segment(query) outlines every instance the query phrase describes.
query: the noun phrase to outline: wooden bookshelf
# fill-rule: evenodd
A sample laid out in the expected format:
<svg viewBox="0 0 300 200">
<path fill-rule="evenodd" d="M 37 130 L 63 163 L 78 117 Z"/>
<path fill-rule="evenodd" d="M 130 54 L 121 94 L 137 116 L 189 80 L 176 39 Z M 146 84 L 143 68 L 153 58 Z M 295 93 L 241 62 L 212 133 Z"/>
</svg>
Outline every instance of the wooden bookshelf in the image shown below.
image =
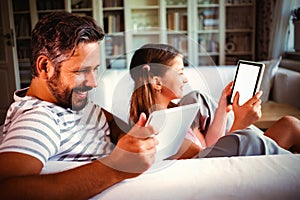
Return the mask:
<svg viewBox="0 0 300 200">
<path fill-rule="evenodd" d="M 23 63 L 29 62 L 30 54 L 30 33 L 32 28 L 39 18 L 45 14 L 54 11 L 64 10 L 84 16 L 91 16 L 96 19 L 103 28 L 106 35 L 104 42 L 100 42 L 101 48 L 101 66 L 108 68 L 124 68 L 129 67 L 129 63 L 133 52 L 146 43 L 163 43 L 170 44 L 180 50 L 187 59 L 187 65 L 195 66 L 210 65 L 228 65 L 235 64 L 238 59 L 247 59 L 254 60 L 255 52 L 254 44 L 255 26 L 255 0 L 101 0 L 13 0 L 13 4 L 18 55 L 19 61 L 24 67 Z M 28 83 L 28 81 L 24 79 L 23 83 Z"/>
</svg>

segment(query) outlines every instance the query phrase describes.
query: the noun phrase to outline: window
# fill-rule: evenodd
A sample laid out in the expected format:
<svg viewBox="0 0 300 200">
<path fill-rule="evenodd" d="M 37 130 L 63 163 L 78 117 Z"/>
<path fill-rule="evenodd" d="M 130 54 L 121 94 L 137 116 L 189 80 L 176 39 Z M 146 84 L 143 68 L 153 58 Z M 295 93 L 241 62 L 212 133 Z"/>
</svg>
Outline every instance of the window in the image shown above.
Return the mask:
<svg viewBox="0 0 300 200">
<path fill-rule="evenodd" d="M 285 48 L 285 51 L 294 51 L 294 27 L 293 22 L 291 17 L 290 17 L 288 29 L 288 33 L 287 40 Z M 295 9 L 296 8 L 300 7 L 300 1 L 294 0 L 294 5 L 292 9 L 291 10 Z"/>
</svg>

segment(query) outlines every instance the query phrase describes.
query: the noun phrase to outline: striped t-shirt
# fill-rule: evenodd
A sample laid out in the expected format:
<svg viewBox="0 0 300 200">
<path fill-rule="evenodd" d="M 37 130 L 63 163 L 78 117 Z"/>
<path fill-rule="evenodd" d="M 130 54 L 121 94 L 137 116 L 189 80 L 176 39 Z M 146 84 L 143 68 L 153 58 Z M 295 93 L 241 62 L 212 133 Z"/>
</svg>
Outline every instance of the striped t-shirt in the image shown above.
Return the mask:
<svg viewBox="0 0 300 200">
<path fill-rule="evenodd" d="M 27 154 L 37 158 L 44 164 L 49 160 L 64 161 L 90 161 L 107 155 L 113 150 L 113 145 L 109 139 L 110 130 L 105 116 L 100 107 L 90 102 L 81 111 L 74 111 L 70 109 L 65 109 L 52 103 L 40 100 L 29 96 L 25 96 L 27 89 L 16 91 L 14 95 L 15 102 L 10 107 L 8 111 L 3 131 L 4 138 L 0 147 L 0 152 L 17 152 Z"/>
</svg>

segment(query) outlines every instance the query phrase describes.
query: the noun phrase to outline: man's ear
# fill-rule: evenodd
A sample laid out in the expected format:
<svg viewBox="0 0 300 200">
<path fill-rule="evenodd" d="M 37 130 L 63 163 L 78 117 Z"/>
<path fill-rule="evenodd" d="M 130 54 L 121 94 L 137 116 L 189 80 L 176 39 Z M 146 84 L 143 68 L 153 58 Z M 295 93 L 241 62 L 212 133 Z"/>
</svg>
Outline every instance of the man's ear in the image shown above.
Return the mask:
<svg viewBox="0 0 300 200">
<path fill-rule="evenodd" d="M 36 66 L 38 74 L 39 77 L 43 79 L 48 79 L 53 75 L 54 71 L 54 66 L 53 68 L 52 64 L 48 58 L 49 57 L 47 57 L 43 55 L 42 55 L 38 57 L 36 61 Z"/>
<path fill-rule="evenodd" d="M 162 89 L 162 85 L 161 78 L 157 76 L 154 76 L 153 79 L 153 83 L 152 84 L 155 90 L 161 91 L 160 90 Z"/>
</svg>

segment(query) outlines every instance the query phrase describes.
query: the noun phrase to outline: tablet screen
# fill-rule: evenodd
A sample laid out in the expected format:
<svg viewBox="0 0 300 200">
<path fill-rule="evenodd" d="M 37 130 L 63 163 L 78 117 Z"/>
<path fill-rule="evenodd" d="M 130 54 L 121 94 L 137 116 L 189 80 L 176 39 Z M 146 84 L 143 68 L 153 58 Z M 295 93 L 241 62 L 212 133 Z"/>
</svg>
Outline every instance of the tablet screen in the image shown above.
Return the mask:
<svg viewBox="0 0 300 200">
<path fill-rule="evenodd" d="M 237 91 L 240 93 L 239 104 L 240 105 L 242 105 L 250 99 L 259 89 L 264 68 L 264 64 L 262 63 L 247 61 L 239 61 L 238 63 L 237 70 L 235 76 L 233 88 L 232 93 L 230 99 L 230 103 L 233 103 L 233 99 Z"/>
</svg>

